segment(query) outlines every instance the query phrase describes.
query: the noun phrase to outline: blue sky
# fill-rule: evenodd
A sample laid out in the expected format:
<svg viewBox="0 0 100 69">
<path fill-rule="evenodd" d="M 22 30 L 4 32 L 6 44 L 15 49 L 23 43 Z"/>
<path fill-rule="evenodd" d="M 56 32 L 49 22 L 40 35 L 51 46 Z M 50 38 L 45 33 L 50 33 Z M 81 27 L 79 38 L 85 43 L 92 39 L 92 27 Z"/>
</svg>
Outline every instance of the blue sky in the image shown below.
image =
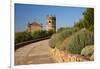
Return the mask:
<svg viewBox="0 0 100 69">
<path fill-rule="evenodd" d="M 86 9 L 87 8 L 79 7 L 71 7 L 65 6 L 67 7 L 61 6 L 55 6 L 41 5 L 27 4 L 15 4 L 15 31 L 17 32 L 24 31 L 27 27 L 27 23 L 29 22 L 33 22 L 34 20 L 38 22 L 42 22 L 44 28 L 42 29 L 45 29 L 46 23 L 46 16 L 49 15 L 55 15 L 56 17 L 56 26 L 57 28 L 64 27 L 70 27 L 74 25 L 74 21 L 75 22 L 79 21 L 80 18 L 81 20 L 83 16 L 82 14 Z"/>
</svg>

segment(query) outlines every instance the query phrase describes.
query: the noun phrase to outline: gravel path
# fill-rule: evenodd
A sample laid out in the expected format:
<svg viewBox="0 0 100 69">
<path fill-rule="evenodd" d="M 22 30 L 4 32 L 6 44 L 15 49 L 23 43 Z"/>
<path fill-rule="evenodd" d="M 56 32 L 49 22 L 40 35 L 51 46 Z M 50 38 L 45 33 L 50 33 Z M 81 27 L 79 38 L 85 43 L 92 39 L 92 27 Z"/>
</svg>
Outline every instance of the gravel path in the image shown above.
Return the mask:
<svg viewBox="0 0 100 69">
<path fill-rule="evenodd" d="M 15 65 L 22 65 L 35 64 L 41 64 L 50 63 L 54 63 L 54 62 L 50 56 L 49 55 L 49 43 L 48 45 L 49 39 L 48 39 L 46 40 L 45 40 L 33 43 L 25 46 L 16 50 L 15 53 Z"/>
</svg>

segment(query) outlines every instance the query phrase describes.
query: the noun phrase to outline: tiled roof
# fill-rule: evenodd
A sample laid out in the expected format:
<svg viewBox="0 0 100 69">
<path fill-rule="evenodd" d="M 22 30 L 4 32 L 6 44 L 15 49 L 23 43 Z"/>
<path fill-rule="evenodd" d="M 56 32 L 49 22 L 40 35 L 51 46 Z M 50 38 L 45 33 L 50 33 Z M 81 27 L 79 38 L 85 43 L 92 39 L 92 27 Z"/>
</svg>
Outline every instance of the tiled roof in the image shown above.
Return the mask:
<svg viewBox="0 0 100 69">
<path fill-rule="evenodd" d="M 36 22 L 33 22 L 29 25 L 36 26 L 40 26 L 42 25 Z"/>
</svg>

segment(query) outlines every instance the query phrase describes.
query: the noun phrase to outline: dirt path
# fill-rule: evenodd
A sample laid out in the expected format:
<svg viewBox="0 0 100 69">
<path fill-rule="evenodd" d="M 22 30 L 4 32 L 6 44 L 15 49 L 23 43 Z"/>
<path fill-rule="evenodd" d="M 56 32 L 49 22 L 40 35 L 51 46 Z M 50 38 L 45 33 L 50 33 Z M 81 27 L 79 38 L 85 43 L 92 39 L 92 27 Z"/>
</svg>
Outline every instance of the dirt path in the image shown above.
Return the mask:
<svg viewBox="0 0 100 69">
<path fill-rule="evenodd" d="M 51 59 L 53 58 L 50 58 L 49 53 L 49 45 L 48 47 L 49 44 L 48 43 L 49 39 L 45 40 L 37 42 L 30 44 L 18 49 L 17 51 L 16 49 L 15 56 L 15 65 L 20 65 L 33 64 L 40 64 L 49 63 L 53 63 L 55 62 Z"/>
</svg>

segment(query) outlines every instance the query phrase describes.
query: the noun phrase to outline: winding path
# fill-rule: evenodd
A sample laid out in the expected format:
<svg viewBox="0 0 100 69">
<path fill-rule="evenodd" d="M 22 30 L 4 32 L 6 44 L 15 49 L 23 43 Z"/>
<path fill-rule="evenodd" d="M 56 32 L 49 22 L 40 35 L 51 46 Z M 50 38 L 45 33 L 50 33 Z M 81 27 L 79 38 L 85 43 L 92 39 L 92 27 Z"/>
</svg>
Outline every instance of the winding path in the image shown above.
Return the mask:
<svg viewBox="0 0 100 69">
<path fill-rule="evenodd" d="M 31 64 L 39 64 L 50 63 L 54 63 L 54 62 L 50 56 L 49 55 L 49 43 L 48 45 L 49 39 L 45 40 L 44 40 L 30 44 L 16 50 L 15 53 L 15 65 L 24 65 L 28 64 L 26 65 Z"/>
</svg>

